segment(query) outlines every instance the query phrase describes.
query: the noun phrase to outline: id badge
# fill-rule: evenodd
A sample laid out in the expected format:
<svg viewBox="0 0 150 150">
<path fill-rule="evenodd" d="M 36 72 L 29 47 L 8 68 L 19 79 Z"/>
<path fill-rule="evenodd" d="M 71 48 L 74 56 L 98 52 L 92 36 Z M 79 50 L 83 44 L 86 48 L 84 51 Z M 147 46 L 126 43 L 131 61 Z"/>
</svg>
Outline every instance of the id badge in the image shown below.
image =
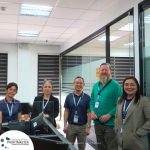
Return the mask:
<svg viewBox="0 0 150 150">
<path fill-rule="evenodd" d="M 78 123 L 78 115 L 74 115 L 74 123 Z"/>
<path fill-rule="evenodd" d="M 122 127 L 121 126 L 120 133 L 124 132 L 123 131 Z"/>
<path fill-rule="evenodd" d="M 99 102 L 95 102 L 95 108 L 98 108 L 99 106 Z"/>
<path fill-rule="evenodd" d="M 120 129 L 120 133 L 124 132 L 123 131 L 123 124 L 122 124 Z"/>
<path fill-rule="evenodd" d="M 123 125 L 125 123 L 125 119 L 123 119 Z"/>
</svg>

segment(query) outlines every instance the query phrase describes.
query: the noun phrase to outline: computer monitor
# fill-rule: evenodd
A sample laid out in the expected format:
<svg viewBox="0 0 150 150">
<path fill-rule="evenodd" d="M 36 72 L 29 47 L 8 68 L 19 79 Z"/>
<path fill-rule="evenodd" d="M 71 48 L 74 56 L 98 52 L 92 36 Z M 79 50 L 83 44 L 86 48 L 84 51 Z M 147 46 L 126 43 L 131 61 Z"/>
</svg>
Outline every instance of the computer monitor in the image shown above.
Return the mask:
<svg viewBox="0 0 150 150">
<path fill-rule="evenodd" d="M 46 118 L 54 125 L 54 102 L 52 101 L 48 101 L 48 102 L 44 110 L 45 111 L 42 111 L 43 103 L 43 101 L 34 101 L 32 110 L 31 119 L 32 126 L 33 130 L 41 129 L 39 130 L 43 131 L 42 130 L 45 125 L 45 121 L 44 123 L 43 120 L 44 114 L 48 114 L 50 116 Z"/>
<path fill-rule="evenodd" d="M 18 130 L 23 132 L 27 134 L 30 134 L 30 122 L 28 121 L 29 122 L 23 121 L 19 122 L 9 122 L 8 125 L 9 130 Z"/>
<path fill-rule="evenodd" d="M 43 101 L 34 101 L 32 109 L 31 118 L 32 119 L 36 117 L 42 112 L 45 114 L 48 114 L 49 116 L 49 118 L 47 118 L 53 125 L 54 122 L 54 102 L 52 101 L 48 101 L 48 102 L 43 112 L 42 106 L 43 108 Z"/>
</svg>

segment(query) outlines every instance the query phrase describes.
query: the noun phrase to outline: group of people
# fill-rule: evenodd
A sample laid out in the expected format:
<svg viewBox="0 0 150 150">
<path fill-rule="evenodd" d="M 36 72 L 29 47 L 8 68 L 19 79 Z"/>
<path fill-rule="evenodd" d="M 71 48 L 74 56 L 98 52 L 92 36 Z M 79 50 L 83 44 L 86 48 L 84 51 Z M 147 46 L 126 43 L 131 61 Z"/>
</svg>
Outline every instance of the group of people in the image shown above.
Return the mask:
<svg viewBox="0 0 150 150">
<path fill-rule="evenodd" d="M 64 105 L 65 109 L 64 114 L 64 132 L 66 133 L 66 137 L 73 145 L 77 138 L 78 146 L 79 150 L 84 150 L 86 143 L 86 136 L 90 134 L 91 121 L 93 121 L 94 125 L 97 142 L 97 146 L 98 150 L 148 150 L 148 133 L 150 133 L 150 99 L 141 95 L 140 94 L 140 89 L 139 84 L 136 78 L 132 76 L 125 78 L 123 82 L 122 87 L 116 80 L 112 79 L 111 68 L 110 64 L 106 63 L 102 63 L 99 68 L 99 81 L 94 84 L 92 91 L 91 96 L 89 96 L 83 91 L 84 85 L 84 79 L 79 76 L 75 78 L 73 83 L 74 87 L 74 91 L 67 96 Z"/>
<path fill-rule="evenodd" d="M 77 138 L 78 146 L 79 150 L 84 150 L 86 143 L 86 136 L 90 134 L 91 122 L 92 121 L 94 122 L 95 134 L 96 134 L 97 144 L 98 150 L 148 150 L 148 133 L 150 133 L 150 102 L 149 98 L 145 97 L 140 94 L 140 87 L 138 82 L 136 78 L 132 76 L 125 78 L 123 82 L 122 87 L 116 80 L 112 79 L 111 68 L 110 64 L 106 63 L 102 63 L 99 68 L 99 81 L 94 84 L 92 91 L 91 96 L 90 96 L 83 91 L 85 85 L 84 80 L 81 76 L 78 76 L 74 79 L 73 84 L 74 88 L 73 92 L 68 94 L 65 100 L 64 107 L 64 127 L 63 131 L 66 133 L 66 137 L 73 145 Z M 17 92 L 18 88 L 17 84 L 12 82 L 7 85 L 6 90 L 6 95 L 4 99 L 0 101 L 0 124 L 11 121 L 21 121 L 21 105 L 19 101 L 14 98 Z M 47 109 L 44 114 L 47 119 L 52 115 L 48 109 L 48 102 L 53 100 L 54 106 L 54 110 L 53 115 L 55 119 L 58 115 L 59 111 L 59 102 L 57 98 L 52 95 L 52 82 L 48 80 L 44 82 L 42 87 L 43 95 L 35 97 L 34 102 L 42 101 L 41 112 Z M 39 110 L 33 107 L 32 113 L 31 117 L 36 117 Z M 56 127 L 56 122 L 54 119 L 53 125 Z"/>
<path fill-rule="evenodd" d="M 58 98 L 54 97 L 52 94 L 52 81 L 50 80 L 45 80 L 42 86 L 42 90 L 43 94 L 39 96 L 35 97 L 34 102 L 33 100 L 33 105 L 32 109 L 31 118 L 32 119 L 38 116 L 40 114 L 38 113 L 43 113 L 44 117 L 51 121 L 51 122 L 56 128 L 56 123 L 55 118 L 58 116 L 59 112 L 59 102 Z M 20 101 L 19 101 L 14 98 L 17 93 L 18 89 L 18 85 L 16 83 L 12 82 L 11 82 L 7 85 L 6 90 L 6 94 L 4 99 L 2 100 L 0 100 L 0 127 L 3 124 L 10 122 L 17 122 L 22 120 L 22 107 Z M 53 104 L 53 110 L 50 110 L 51 106 L 47 104 L 50 102 L 54 103 Z M 40 102 L 41 106 L 39 107 L 37 107 L 36 103 L 37 103 Z M 44 129 L 41 127 L 38 128 L 43 131 L 40 132 L 44 132 Z M 53 122 L 52 122 L 52 118 L 54 118 Z"/>
</svg>

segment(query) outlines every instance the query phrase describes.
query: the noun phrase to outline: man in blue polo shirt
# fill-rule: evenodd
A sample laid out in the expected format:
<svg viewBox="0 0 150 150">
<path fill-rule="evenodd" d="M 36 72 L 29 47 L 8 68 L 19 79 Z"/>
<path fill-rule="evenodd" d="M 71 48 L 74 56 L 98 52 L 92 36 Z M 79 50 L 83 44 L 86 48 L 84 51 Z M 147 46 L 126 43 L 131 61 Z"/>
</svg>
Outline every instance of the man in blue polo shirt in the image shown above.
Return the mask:
<svg viewBox="0 0 150 150">
<path fill-rule="evenodd" d="M 89 135 L 90 130 L 91 118 L 90 120 L 89 108 L 90 96 L 83 92 L 84 83 L 84 79 L 80 76 L 77 76 L 74 80 L 74 84 L 73 82 L 74 87 L 74 91 L 67 96 L 65 101 L 64 108 L 65 106 L 64 117 L 64 132 L 66 133 L 66 137 L 73 145 L 76 139 L 77 138 L 79 150 L 85 150 L 86 136 Z"/>
</svg>

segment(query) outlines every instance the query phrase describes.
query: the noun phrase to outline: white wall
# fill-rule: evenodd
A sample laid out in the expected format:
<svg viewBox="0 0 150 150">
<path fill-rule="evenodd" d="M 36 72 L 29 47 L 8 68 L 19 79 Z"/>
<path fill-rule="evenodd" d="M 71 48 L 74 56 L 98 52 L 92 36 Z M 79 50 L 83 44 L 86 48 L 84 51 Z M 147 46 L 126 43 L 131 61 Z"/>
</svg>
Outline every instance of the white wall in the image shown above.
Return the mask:
<svg viewBox="0 0 150 150">
<path fill-rule="evenodd" d="M 59 53 L 58 51 L 59 47 L 57 46 L 46 46 L 42 45 L 24 44 L 0 44 L 0 53 L 8 53 L 8 83 L 11 82 L 15 82 L 17 83 L 19 88 L 16 97 L 18 99 L 22 102 L 29 102 L 32 104 L 33 101 L 35 96 L 37 95 L 37 81 L 38 73 L 37 75 L 38 67 L 38 54 L 41 54 L 46 55 L 44 54 L 53 55 L 58 55 Z"/>
<path fill-rule="evenodd" d="M 18 72 L 17 63 L 19 62 L 17 61 L 18 57 L 16 54 L 17 54 L 17 45 L 15 44 L 0 44 L 0 53 L 9 53 L 8 56 L 8 82 L 12 82 L 11 81 L 15 82 L 19 81 L 16 79 L 18 78 L 16 72 Z"/>
</svg>

